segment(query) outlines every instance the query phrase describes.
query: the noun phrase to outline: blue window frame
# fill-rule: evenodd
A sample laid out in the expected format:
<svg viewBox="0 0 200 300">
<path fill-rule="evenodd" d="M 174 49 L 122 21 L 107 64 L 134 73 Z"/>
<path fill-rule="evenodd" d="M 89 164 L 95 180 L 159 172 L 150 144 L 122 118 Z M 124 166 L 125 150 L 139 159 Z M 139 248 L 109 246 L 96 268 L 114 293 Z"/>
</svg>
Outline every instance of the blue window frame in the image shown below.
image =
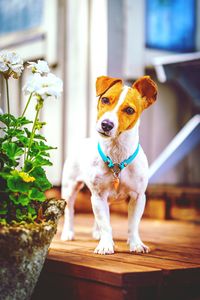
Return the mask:
<svg viewBox="0 0 200 300">
<path fill-rule="evenodd" d="M 43 0 L 0 0 L 0 35 L 13 32 L 22 31 L 33 28 L 37 27 L 41 25 L 43 14 L 43 7 L 44 5 Z"/>
<path fill-rule="evenodd" d="M 176 52 L 192 52 L 196 50 L 195 44 L 196 36 L 196 0 L 185 0 L 187 1 L 179 0 L 146 0 L 146 47 L 150 48 L 173 51 Z"/>
</svg>

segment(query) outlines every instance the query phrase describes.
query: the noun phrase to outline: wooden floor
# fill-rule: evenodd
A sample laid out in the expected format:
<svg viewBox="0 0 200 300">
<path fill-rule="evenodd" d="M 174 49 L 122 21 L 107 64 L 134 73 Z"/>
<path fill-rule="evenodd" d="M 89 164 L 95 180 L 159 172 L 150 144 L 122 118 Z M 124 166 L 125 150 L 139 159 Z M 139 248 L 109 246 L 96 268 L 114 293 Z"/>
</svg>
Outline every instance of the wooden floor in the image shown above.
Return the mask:
<svg viewBox="0 0 200 300">
<path fill-rule="evenodd" d="M 33 298 L 34 300 L 45 299 L 55 299 L 59 300 L 70 299 L 89 300 L 132 299 L 169 300 L 190 299 L 195 300 L 200 299 L 200 225 L 196 224 L 177 221 L 164 221 L 142 220 L 141 227 L 141 235 L 143 240 L 151 249 L 151 253 L 138 255 L 129 253 L 128 247 L 126 243 L 127 235 L 127 220 L 125 216 L 113 215 L 111 219 L 115 243 L 115 254 L 104 256 L 92 254 L 97 242 L 91 239 L 91 232 L 93 221 L 92 215 L 88 214 L 78 214 L 75 219 L 76 229 L 76 241 L 64 242 L 60 241 L 61 224 L 50 248 L 49 255 L 42 273 Z"/>
</svg>

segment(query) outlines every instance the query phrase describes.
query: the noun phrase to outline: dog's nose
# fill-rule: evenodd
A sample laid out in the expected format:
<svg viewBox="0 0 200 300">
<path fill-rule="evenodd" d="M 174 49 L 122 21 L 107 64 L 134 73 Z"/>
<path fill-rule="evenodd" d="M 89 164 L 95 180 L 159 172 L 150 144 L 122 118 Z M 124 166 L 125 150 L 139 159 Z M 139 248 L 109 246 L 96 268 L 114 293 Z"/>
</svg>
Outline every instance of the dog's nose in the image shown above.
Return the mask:
<svg viewBox="0 0 200 300">
<path fill-rule="evenodd" d="M 106 132 L 108 132 L 114 127 L 114 123 L 108 120 L 103 120 L 105 121 L 102 121 L 101 125 L 102 129 Z"/>
</svg>

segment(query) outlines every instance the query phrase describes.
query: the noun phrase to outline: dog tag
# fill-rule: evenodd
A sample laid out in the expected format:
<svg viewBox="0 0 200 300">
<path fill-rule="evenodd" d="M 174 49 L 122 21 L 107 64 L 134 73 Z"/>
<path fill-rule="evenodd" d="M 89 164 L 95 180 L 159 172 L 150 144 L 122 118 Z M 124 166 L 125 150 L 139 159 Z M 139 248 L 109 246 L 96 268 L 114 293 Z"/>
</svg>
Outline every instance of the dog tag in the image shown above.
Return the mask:
<svg viewBox="0 0 200 300">
<path fill-rule="evenodd" d="M 113 184 L 115 191 L 118 192 L 120 183 L 120 180 L 118 176 L 116 176 L 115 178 L 114 176 Z"/>
</svg>

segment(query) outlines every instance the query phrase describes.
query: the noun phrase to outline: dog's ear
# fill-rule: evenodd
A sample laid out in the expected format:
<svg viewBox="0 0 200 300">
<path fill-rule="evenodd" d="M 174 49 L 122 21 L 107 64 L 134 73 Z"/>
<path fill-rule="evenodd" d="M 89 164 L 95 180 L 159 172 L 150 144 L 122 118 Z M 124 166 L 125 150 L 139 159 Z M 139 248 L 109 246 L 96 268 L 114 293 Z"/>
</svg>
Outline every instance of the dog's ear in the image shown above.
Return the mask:
<svg viewBox="0 0 200 300">
<path fill-rule="evenodd" d="M 132 88 L 134 88 L 138 90 L 138 91 L 144 99 L 144 109 L 148 107 L 156 101 L 157 93 L 157 86 L 155 82 L 149 77 L 151 76 L 144 76 L 140 78 L 133 84 Z"/>
<path fill-rule="evenodd" d="M 100 96 L 107 91 L 110 87 L 119 82 L 123 83 L 122 82 L 122 80 L 118 78 L 113 78 L 106 76 L 101 76 L 97 78 L 96 83 L 96 95 L 99 96 Z"/>
</svg>

